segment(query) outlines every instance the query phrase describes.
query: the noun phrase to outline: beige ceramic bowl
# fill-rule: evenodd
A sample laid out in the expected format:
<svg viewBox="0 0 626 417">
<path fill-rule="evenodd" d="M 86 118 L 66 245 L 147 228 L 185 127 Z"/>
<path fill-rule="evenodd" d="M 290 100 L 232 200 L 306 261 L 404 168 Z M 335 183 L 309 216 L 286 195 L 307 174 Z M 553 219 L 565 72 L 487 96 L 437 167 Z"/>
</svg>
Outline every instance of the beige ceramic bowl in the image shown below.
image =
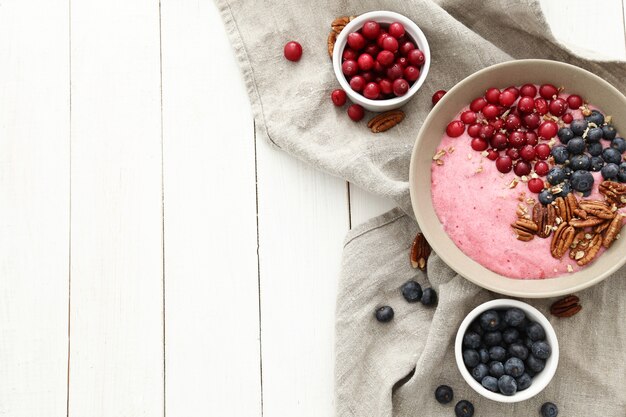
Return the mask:
<svg viewBox="0 0 626 417">
<path fill-rule="evenodd" d="M 596 284 L 614 272 L 626 262 L 626 239 L 617 240 L 609 250 L 585 268 L 577 272 L 558 277 L 540 280 L 522 280 L 507 278 L 484 267 L 463 253 L 445 232 L 434 210 L 431 194 L 431 165 L 433 156 L 447 125 L 459 111 L 491 86 L 502 88 L 512 85 L 552 83 L 557 86 L 565 86 L 567 91 L 579 94 L 586 100 L 602 109 L 605 113 L 613 116 L 613 124 L 622 136 L 626 134 L 626 98 L 616 88 L 597 76 L 583 69 L 564 63 L 546 60 L 518 60 L 495 65 L 474 73 L 453 87 L 430 112 L 419 132 L 412 154 L 410 168 L 410 191 L 413 209 L 421 229 L 431 246 L 444 261 L 458 273 L 474 283 L 492 291 L 518 297 L 540 298 L 557 296 L 572 293 Z"/>
</svg>

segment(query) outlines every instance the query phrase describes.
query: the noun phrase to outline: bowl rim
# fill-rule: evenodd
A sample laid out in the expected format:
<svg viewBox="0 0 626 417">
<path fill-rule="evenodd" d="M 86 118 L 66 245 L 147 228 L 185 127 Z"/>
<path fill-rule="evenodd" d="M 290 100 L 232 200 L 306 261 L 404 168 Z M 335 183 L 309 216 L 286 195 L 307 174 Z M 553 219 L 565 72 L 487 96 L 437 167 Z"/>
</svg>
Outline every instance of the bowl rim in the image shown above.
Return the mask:
<svg viewBox="0 0 626 417">
<path fill-rule="evenodd" d="M 413 96 L 421 87 L 424 83 L 429 71 L 431 58 L 429 45 L 426 37 L 421 29 L 417 24 L 407 17 L 399 13 L 391 11 L 380 10 L 367 12 L 358 16 L 348 23 L 341 32 L 337 36 L 332 58 L 333 69 L 336 77 L 341 86 L 346 92 L 352 101 L 371 108 L 390 107 L 399 107 L 410 100 Z M 373 100 L 365 97 L 351 88 L 344 75 L 341 69 L 341 61 L 340 54 L 342 54 L 346 44 L 348 34 L 355 30 L 360 29 L 367 20 L 375 20 L 378 18 L 385 18 L 400 21 L 405 27 L 406 32 L 415 32 L 416 36 L 409 33 L 417 45 L 425 56 L 425 61 L 421 68 L 419 77 L 404 96 L 381 100 Z"/>
<path fill-rule="evenodd" d="M 459 326 L 455 340 L 455 357 L 458 369 L 466 383 L 479 394 L 491 400 L 504 403 L 513 403 L 528 400 L 543 391 L 553 378 L 557 369 L 560 355 L 558 338 L 552 325 L 545 315 L 528 303 L 513 299 L 499 298 L 481 304 L 477 306 L 469 312 Z M 489 309 L 495 309 L 510 308 L 516 307 L 522 310 L 533 320 L 539 323 L 544 328 L 546 335 L 546 340 L 550 345 L 552 349 L 551 355 L 546 361 L 546 365 L 544 369 L 540 374 L 545 376 L 539 384 L 535 384 L 535 378 L 533 378 L 533 383 L 530 387 L 511 396 L 506 396 L 502 394 L 492 392 L 486 389 L 471 376 L 463 361 L 462 354 L 462 343 L 463 337 L 469 326 L 480 314 Z"/>
<path fill-rule="evenodd" d="M 438 239 L 432 239 L 437 235 L 442 234 L 444 240 L 449 240 L 456 248 L 456 245 L 444 230 L 434 231 L 434 225 L 429 225 L 420 209 L 415 190 L 417 178 L 417 148 L 424 135 L 425 127 L 429 126 L 436 114 L 438 109 L 444 106 L 456 90 L 460 89 L 491 72 L 519 65 L 533 65 L 537 64 L 553 66 L 555 70 L 566 68 L 576 72 L 582 76 L 591 78 L 625 102 L 626 97 L 610 83 L 596 75 L 582 68 L 560 61 L 540 59 L 521 59 L 495 64 L 477 71 L 463 79 L 451 88 L 433 108 L 424 121 L 415 141 L 411 155 L 409 171 L 409 186 L 411 202 L 415 217 L 422 231 L 438 256 L 457 273 L 476 285 L 503 295 L 527 298 L 546 298 L 564 295 L 579 291 L 594 285 L 602 281 L 626 263 L 626 256 L 622 258 L 591 278 L 573 285 L 569 285 L 559 289 L 546 289 L 544 282 L 558 280 L 565 280 L 586 270 L 585 269 L 569 274 L 543 279 L 516 279 L 504 276 L 488 269 L 477 262 L 457 248 L 462 255 L 464 261 L 474 263 L 479 266 L 471 268 L 479 268 L 497 276 L 502 279 L 495 283 L 482 282 L 470 274 L 466 275 L 463 267 L 454 260 L 452 255 L 443 250 Z M 437 226 L 442 225 L 439 220 Z"/>
</svg>

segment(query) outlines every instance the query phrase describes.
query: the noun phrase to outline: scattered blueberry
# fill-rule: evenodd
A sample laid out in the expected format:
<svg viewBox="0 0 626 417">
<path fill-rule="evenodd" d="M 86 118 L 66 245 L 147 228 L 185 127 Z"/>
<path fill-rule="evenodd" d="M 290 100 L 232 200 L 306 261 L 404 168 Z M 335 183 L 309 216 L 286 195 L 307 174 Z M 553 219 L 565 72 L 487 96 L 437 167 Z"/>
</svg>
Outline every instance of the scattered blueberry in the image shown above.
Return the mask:
<svg viewBox="0 0 626 417">
<path fill-rule="evenodd" d="M 532 354 L 536 357 L 540 359 L 547 359 L 550 357 L 551 353 L 551 346 L 547 343 L 544 341 L 538 341 L 534 342 L 531 348 Z"/>
<path fill-rule="evenodd" d="M 489 352 L 485 347 L 483 347 L 478 350 L 478 352 L 480 357 L 480 361 L 485 364 L 489 362 L 490 361 L 490 357 Z"/>
<path fill-rule="evenodd" d="M 463 346 L 472 349 L 477 349 L 480 347 L 481 343 L 481 337 L 479 334 L 470 331 L 470 332 L 465 333 L 464 337 L 463 338 Z"/>
<path fill-rule="evenodd" d="M 436 304 L 437 300 L 437 295 L 434 289 L 430 288 L 427 288 L 423 290 L 423 294 L 421 300 L 422 304 L 426 306 L 430 306 Z"/>
<path fill-rule="evenodd" d="M 491 360 L 494 361 L 501 361 L 505 360 L 507 353 L 506 349 L 501 346 L 492 346 L 489 350 L 489 355 Z"/>
<path fill-rule="evenodd" d="M 498 392 L 499 391 L 498 384 L 498 380 L 496 377 L 490 376 L 485 376 L 482 380 L 481 382 L 482 386 L 490 391 L 494 392 Z"/>
<path fill-rule="evenodd" d="M 474 413 L 474 407 L 472 403 L 466 400 L 461 400 L 456 404 L 455 409 L 455 413 L 456 417 L 472 417 Z"/>
<path fill-rule="evenodd" d="M 515 379 L 509 375 L 504 375 L 499 378 L 498 383 L 498 387 L 501 393 L 505 395 L 510 396 L 514 395 L 517 391 L 517 384 Z"/>
<path fill-rule="evenodd" d="M 555 162 L 559 164 L 563 164 L 568 160 L 569 156 L 569 154 L 567 148 L 563 145 L 557 145 L 552 148 L 551 153 L 551 154 L 554 158 Z"/>
<path fill-rule="evenodd" d="M 500 378 L 505 372 L 503 363 L 499 361 L 494 361 L 489 364 L 489 374 L 494 377 L 496 378 Z"/>
<path fill-rule="evenodd" d="M 525 318 L 525 313 L 521 309 L 513 307 L 505 311 L 504 320 L 508 325 L 513 327 L 518 326 L 523 322 Z"/>
<path fill-rule="evenodd" d="M 575 137 L 568 141 L 568 142 L 566 146 L 568 152 L 575 155 L 583 153 L 585 149 L 585 142 L 583 138 L 581 137 Z M 556 161 L 556 156 L 555 159 Z"/>
<path fill-rule="evenodd" d="M 512 357 L 507 360 L 504 364 L 505 374 L 509 375 L 515 378 L 519 377 L 524 373 L 525 367 L 523 362 L 520 358 Z"/>
<path fill-rule="evenodd" d="M 604 160 L 608 163 L 612 163 L 619 164 L 621 161 L 621 152 L 615 148 L 609 147 L 610 148 L 605 148 L 602 153 L 602 156 Z"/>
<path fill-rule="evenodd" d="M 394 316 L 394 312 L 392 308 L 389 306 L 383 306 L 376 310 L 375 315 L 376 319 L 380 322 L 388 322 L 392 320 Z"/>
<path fill-rule="evenodd" d="M 563 168 L 558 166 L 554 166 L 556 167 L 551 168 L 546 177 L 548 182 L 552 185 L 556 185 L 562 182 L 566 179 L 566 174 Z"/>
<path fill-rule="evenodd" d="M 421 300 L 422 296 L 422 289 L 420 284 L 412 280 L 402 285 L 401 290 L 403 297 L 409 302 L 417 302 Z"/>
<path fill-rule="evenodd" d="M 567 127 L 560 128 L 557 134 L 562 144 L 567 144 L 568 141 L 574 137 L 574 134 L 571 129 Z"/>
<path fill-rule="evenodd" d="M 592 156 L 600 156 L 602 153 L 603 148 L 602 144 L 598 142 L 593 142 L 595 143 L 588 143 L 587 146 L 587 152 Z"/>
<path fill-rule="evenodd" d="M 611 147 L 616 149 L 621 153 L 622 153 L 626 152 L 626 140 L 620 137 L 616 138 L 614 138 L 611 143 Z"/>
<path fill-rule="evenodd" d="M 582 119 L 578 119 L 573 121 L 570 125 L 570 128 L 575 136 L 581 136 L 587 128 L 588 124 L 587 120 Z"/>
<path fill-rule="evenodd" d="M 468 368 L 473 368 L 479 364 L 480 362 L 480 357 L 477 351 L 473 349 L 465 349 L 462 354 L 464 363 Z"/>
<path fill-rule="evenodd" d="M 488 346 L 492 346 L 499 345 L 502 341 L 502 333 L 499 331 L 494 331 L 492 332 L 487 332 L 483 335 L 483 339 L 484 343 Z"/>
<path fill-rule="evenodd" d="M 493 310 L 488 310 L 481 314 L 480 319 L 480 324 L 483 329 L 488 331 L 497 329 L 500 325 L 500 317 L 497 311 Z"/>
<path fill-rule="evenodd" d="M 530 375 L 526 372 L 516 379 L 518 390 L 519 391 L 525 390 L 526 389 L 532 384 L 532 380 Z"/>
<path fill-rule="evenodd" d="M 609 180 L 614 179 L 617 177 L 619 169 L 618 165 L 614 163 L 607 163 L 601 170 L 602 177 L 606 180 Z"/>
<path fill-rule="evenodd" d="M 589 170 L 591 167 L 591 160 L 589 156 L 585 154 L 580 154 L 582 155 L 577 155 L 573 156 L 570 160 L 570 165 L 571 169 L 575 171 L 582 170 Z"/>
<path fill-rule="evenodd" d="M 550 402 L 545 402 L 541 407 L 541 413 L 542 417 L 557 417 L 558 415 L 558 408 L 555 404 Z"/>
<path fill-rule="evenodd" d="M 453 392 L 452 388 L 446 385 L 441 385 L 435 389 L 435 397 L 438 402 L 442 404 L 446 404 L 452 401 L 453 397 Z"/>
<path fill-rule="evenodd" d="M 585 119 L 590 123 L 594 123 L 598 126 L 600 126 L 604 124 L 604 118 L 603 114 L 596 110 L 592 110 L 591 114 L 587 116 L 585 116 Z"/>
<path fill-rule="evenodd" d="M 613 140 L 616 136 L 616 131 L 612 125 L 608 124 L 602 127 L 603 135 L 604 139 L 611 140 Z"/>
<path fill-rule="evenodd" d="M 573 188 L 577 191 L 584 192 L 590 191 L 593 187 L 594 179 L 592 175 L 589 171 L 584 170 L 575 171 L 572 175 L 571 180 L 571 184 Z"/>
<path fill-rule="evenodd" d="M 624 162 L 620 164 L 618 169 L 617 178 L 619 182 L 626 182 L 626 162 Z"/>
<path fill-rule="evenodd" d="M 540 202 L 544 205 L 547 205 L 553 202 L 556 198 L 554 194 L 548 189 L 543 189 L 539 194 L 538 198 Z"/>
<path fill-rule="evenodd" d="M 536 373 L 540 372 L 544 369 L 545 365 L 545 363 L 542 359 L 536 358 L 534 355 L 530 354 L 527 359 L 525 363 L 528 369 L 529 369 Z"/>
<path fill-rule="evenodd" d="M 508 347 L 508 353 L 513 357 L 519 358 L 519 359 L 523 360 L 527 359 L 529 351 L 530 348 L 522 344 L 516 343 L 513 344 Z"/>
<path fill-rule="evenodd" d="M 471 374 L 474 379 L 479 382 L 481 382 L 483 378 L 489 374 L 489 369 L 486 364 L 480 363 L 478 365 L 471 370 Z"/>
<path fill-rule="evenodd" d="M 602 128 L 598 127 L 593 127 L 588 130 L 586 138 L 588 142 L 596 142 L 601 141 L 599 140 L 603 138 L 603 132 Z"/>
<path fill-rule="evenodd" d="M 567 182 L 562 183 L 561 188 L 561 192 L 557 193 L 556 196 L 559 197 L 566 197 L 567 195 L 568 194 L 572 192 L 572 189 L 570 184 L 569 181 L 565 181 Z"/>
<path fill-rule="evenodd" d="M 573 170 L 569 167 L 565 166 L 567 167 L 563 167 L 563 169 L 565 173 L 567 179 L 571 178 L 572 173 L 573 175 Z"/>
<path fill-rule="evenodd" d="M 503 332 L 502 337 L 503 341 L 507 344 L 511 344 L 515 342 L 519 337 L 520 336 L 519 331 L 515 328 L 508 328 Z"/>
<path fill-rule="evenodd" d="M 604 160 L 599 156 L 594 156 L 592 157 L 591 158 L 591 163 L 590 165 L 591 171 L 596 172 L 600 171 L 604 166 L 605 164 Z"/>
</svg>

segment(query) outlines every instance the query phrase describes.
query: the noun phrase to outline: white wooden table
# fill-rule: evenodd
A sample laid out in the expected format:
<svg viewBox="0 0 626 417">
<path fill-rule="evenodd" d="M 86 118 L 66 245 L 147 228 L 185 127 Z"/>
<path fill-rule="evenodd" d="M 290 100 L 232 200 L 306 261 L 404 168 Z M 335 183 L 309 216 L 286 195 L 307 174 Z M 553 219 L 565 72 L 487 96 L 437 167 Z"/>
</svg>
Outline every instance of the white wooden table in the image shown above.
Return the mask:
<svg viewBox="0 0 626 417">
<path fill-rule="evenodd" d="M 0 10 L 0 416 L 92 417 L 143 416 L 331 416 L 333 408 L 333 321 L 336 287 L 343 237 L 350 227 L 394 206 L 338 179 L 329 177 L 255 139 L 247 96 L 215 6 L 207 0 L 98 0 L 4 0 Z M 621 0 L 545 2 L 545 10 L 557 36 L 576 48 L 625 59 L 624 6 Z M 576 30 L 599 18 L 599 31 Z"/>
</svg>

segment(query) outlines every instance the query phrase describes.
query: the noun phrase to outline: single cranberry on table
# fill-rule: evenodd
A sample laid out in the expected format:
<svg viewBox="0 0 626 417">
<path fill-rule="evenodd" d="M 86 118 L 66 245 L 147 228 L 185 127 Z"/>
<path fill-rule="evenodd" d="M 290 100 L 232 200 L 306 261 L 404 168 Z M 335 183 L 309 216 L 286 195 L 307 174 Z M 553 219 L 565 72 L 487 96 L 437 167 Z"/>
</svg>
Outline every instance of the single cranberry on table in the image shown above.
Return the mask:
<svg viewBox="0 0 626 417">
<path fill-rule="evenodd" d="M 446 91 L 444 90 L 437 90 L 433 95 L 431 100 L 432 100 L 433 105 L 437 104 L 442 97 L 446 94 Z"/>
<path fill-rule="evenodd" d="M 398 22 L 393 22 L 395 23 L 391 23 L 388 29 L 389 34 L 394 38 L 398 38 L 402 37 L 405 33 L 405 29 L 403 25 L 402 24 Z"/>
<path fill-rule="evenodd" d="M 544 176 L 548 174 L 550 167 L 548 163 L 544 161 L 539 161 L 535 163 L 534 170 L 536 174 L 540 176 Z"/>
<path fill-rule="evenodd" d="M 567 97 L 567 102 L 570 108 L 574 110 L 578 109 L 583 103 L 583 99 L 578 95 L 571 95 Z"/>
<path fill-rule="evenodd" d="M 383 50 L 378 53 L 376 60 L 379 63 L 384 67 L 387 67 L 391 66 L 394 62 L 395 58 L 394 54 L 392 52 L 385 50 Z"/>
<path fill-rule="evenodd" d="M 501 173 L 507 173 L 511 171 L 512 167 L 512 158 L 507 155 L 503 156 L 499 156 L 495 161 L 496 167 Z"/>
<path fill-rule="evenodd" d="M 423 52 L 421 50 L 417 49 L 412 49 L 414 50 L 409 51 L 407 55 L 407 58 L 410 64 L 417 66 L 424 64 L 425 60 L 425 56 Z"/>
<path fill-rule="evenodd" d="M 499 98 L 501 93 L 499 89 L 493 87 L 486 90 L 485 97 L 488 103 L 493 104 L 499 104 Z"/>
<path fill-rule="evenodd" d="M 393 93 L 397 96 L 402 96 L 406 94 L 407 93 L 409 89 L 409 85 L 407 81 L 401 78 L 400 78 L 393 80 Z"/>
<path fill-rule="evenodd" d="M 478 97 L 471 102 L 470 106 L 470 110 L 477 112 L 481 111 L 487 104 L 487 103 L 486 99 L 482 97 Z"/>
<path fill-rule="evenodd" d="M 383 38 L 382 46 L 383 44 L 382 48 L 389 51 L 394 53 L 397 52 L 399 45 L 397 39 L 391 36 L 387 36 L 384 40 Z"/>
<path fill-rule="evenodd" d="M 294 41 L 289 41 L 291 42 L 286 43 L 284 47 L 284 55 L 286 59 L 290 61 L 295 62 L 299 61 L 302 55 L 302 47 L 299 43 Z"/>
<path fill-rule="evenodd" d="M 535 193 L 539 193 L 543 190 L 544 186 L 544 181 L 538 178 L 533 178 L 528 181 L 528 187 L 531 192 Z"/>
<path fill-rule="evenodd" d="M 487 140 L 483 139 L 484 138 L 476 137 L 478 138 L 473 138 L 471 142 L 471 146 L 473 150 L 481 152 L 487 149 L 489 145 L 488 144 Z"/>
<path fill-rule="evenodd" d="M 342 63 L 342 71 L 346 76 L 351 77 L 357 75 L 359 69 L 357 61 L 353 60 L 347 60 Z"/>
<path fill-rule="evenodd" d="M 361 31 L 364 37 L 370 40 L 375 40 L 378 36 L 380 32 L 380 25 L 378 22 L 374 21 L 368 21 L 364 23 L 364 24 Z"/>
<path fill-rule="evenodd" d="M 458 120 L 453 120 L 453 121 L 449 123 L 446 129 L 446 134 L 451 137 L 458 137 L 462 135 L 464 133 L 465 129 L 465 125 L 462 121 Z"/>
<path fill-rule="evenodd" d="M 356 91 L 360 92 L 364 89 L 366 82 L 365 78 L 362 76 L 358 75 L 351 78 L 349 83 L 351 88 Z"/>
<path fill-rule="evenodd" d="M 361 50 L 362 49 L 366 46 L 366 41 L 364 37 L 361 33 L 355 32 L 348 34 L 347 41 L 348 45 L 353 49 L 357 51 Z"/>
<path fill-rule="evenodd" d="M 557 116 L 562 116 L 565 112 L 567 108 L 567 103 L 564 99 L 560 98 L 559 98 L 552 100 L 549 104 L 549 110 L 552 115 Z"/>
<path fill-rule="evenodd" d="M 534 99 L 537 93 L 537 88 L 532 84 L 523 84 L 525 85 L 521 86 L 520 91 L 521 96 L 525 96 L 530 97 Z"/>
<path fill-rule="evenodd" d="M 477 137 L 480 135 L 480 131 L 482 127 L 482 125 L 478 123 L 474 123 L 469 126 L 467 130 L 468 131 L 468 135 L 473 138 L 476 137 Z"/>
<path fill-rule="evenodd" d="M 366 53 L 363 53 L 358 57 L 357 62 L 360 70 L 364 71 L 368 71 L 374 67 L 374 60 L 372 56 Z"/>
<path fill-rule="evenodd" d="M 477 117 L 476 113 L 470 110 L 468 110 L 461 113 L 460 118 L 465 124 L 472 124 L 476 122 L 477 118 Z"/>
<path fill-rule="evenodd" d="M 346 102 L 347 98 L 347 96 L 346 92 L 342 89 L 336 89 L 332 91 L 331 95 L 331 99 L 334 105 L 339 107 L 343 106 Z"/>
<path fill-rule="evenodd" d="M 348 107 L 347 111 L 348 115 L 353 121 L 357 122 L 363 119 L 365 112 L 364 113 L 364 108 L 358 104 L 353 104 Z"/>
<path fill-rule="evenodd" d="M 528 96 L 524 96 L 519 99 L 517 107 L 518 110 L 523 113 L 532 113 L 535 108 L 535 103 L 534 98 Z"/>
<path fill-rule="evenodd" d="M 363 94 L 366 98 L 371 99 L 377 99 L 379 96 L 381 91 L 379 86 L 376 82 L 371 82 L 366 85 L 363 91 Z"/>
<path fill-rule="evenodd" d="M 547 99 L 551 99 L 555 96 L 558 95 L 558 90 L 554 85 L 550 84 L 544 84 L 540 86 L 539 91 L 540 96 L 547 100 Z"/>
<path fill-rule="evenodd" d="M 537 145 L 536 144 L 535 149 L 536 157 L 541 160 L 545 160 L 550 156 L 551 150 L 550 146 L 546 143 L 542 143 Z"/>
<path fill-rule="evenodd" d="M 526 161 L 522 160 L 516 162 L 513 169 L 515 174 L 521 177 L 522 176 L 530 174 L 531 170 L 530 164 Z"/>
<path fill-rule="evenodd" d="M 404 68 L 403 75 L 406 80 L 412 82 L 416 81 L 419 77 L 420 73 L 419 69 L 413 66 L 406 66 L 408 67 Z"/>
<path fill-rule="evenodd" d="M 407 56 L 410 51 L 415 49 L 417 47 L 410 41 L 404 41 L 404 42 L 400 44 L 399 49 L 400 54 L 405 57 Z"/>
</svg>

